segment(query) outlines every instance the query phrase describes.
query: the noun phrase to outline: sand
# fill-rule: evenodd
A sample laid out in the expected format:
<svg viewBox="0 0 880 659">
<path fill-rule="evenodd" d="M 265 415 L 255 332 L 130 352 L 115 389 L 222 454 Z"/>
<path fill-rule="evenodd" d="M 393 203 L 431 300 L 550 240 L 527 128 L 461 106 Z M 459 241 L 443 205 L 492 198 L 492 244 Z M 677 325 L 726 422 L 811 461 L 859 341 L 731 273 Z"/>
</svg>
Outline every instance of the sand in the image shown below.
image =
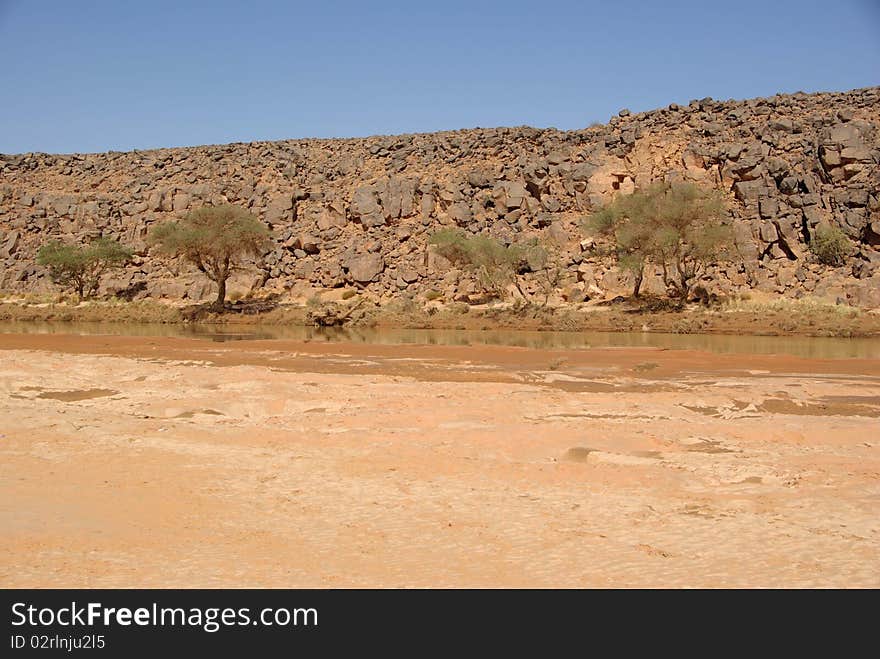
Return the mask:
<svg viewBox="0 0 880 659">
<path fill-rule="evenodd" d="M 174 338 L 0 335 L 0 587 L 879 587 L 880 567 L 880 359 L 818 360 L 779 356 L 747 356 L 642 348 L 553 351 L 497 347 L 394 346 L 256 341 L 222 343 Z"/>
</svg>

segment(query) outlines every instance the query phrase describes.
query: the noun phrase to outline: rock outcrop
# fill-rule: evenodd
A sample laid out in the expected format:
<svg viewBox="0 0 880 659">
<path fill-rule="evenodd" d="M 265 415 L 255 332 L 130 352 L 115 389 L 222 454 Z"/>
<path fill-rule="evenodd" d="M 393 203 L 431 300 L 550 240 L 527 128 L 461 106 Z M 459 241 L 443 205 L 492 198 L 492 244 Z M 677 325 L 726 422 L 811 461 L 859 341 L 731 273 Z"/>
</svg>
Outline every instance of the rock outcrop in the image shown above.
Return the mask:
<svg viewBox="0 0 880 659">
<path fill-rule="evenodd" d="M 109 291 L 132 290 L 139 296 L 201 299 L 211 293 L 201 277 L 149 254 L 145 239 L 151 226 L 202 204 L 228 202 L 245 206 L 272 227 L 276 243 L 237 285 L 249 289 L 280 291 L 298 287 L 327 288 L 353 285 L 384 299 L 440 291 L 452 298 L 469 285 L 466 276 L 429 252 L 428 235 L 443 226 L 456 226 L 511 242 L 523 237 L 552 237 L 560 246 L 568 280 L 557 292 L 566 300 L 615 295 L 628 287 L 627 277 L 599 255 L 577 226 L 581 219 L 616 195 L 656 179 L 684 180 L 720 187 L 730 195 L 731 219 L 742 261 L 713 269 L 704 285 L 729 293 L 752 288 L 789 297 L 813 296 L 870 308 L 880 304 L 880 87 L 841 93 L 797 94 L 738 101 L 699 100 L 639 114 L 622 111 L 606 124 L 573 131 L 516 127 L 349 139 L 312 139 L 95 154 L 52 155 L 35 153 L 0 156 L 0 291 L 34 291 L 48 289 L 47 274 L 34 262 L 37 249 L 48 237 L 76 241 L 101 235 L 117 238 L 139 252 L 133 266 L 106 282 Z M 853 242 L 853 252 L 843 267 L 820 266 L 807 248 L 814 229 L 825 221 L 840 228 Z M 660 279 L 649 272 L 643 289 L 658 288 Z"/>
</svg>

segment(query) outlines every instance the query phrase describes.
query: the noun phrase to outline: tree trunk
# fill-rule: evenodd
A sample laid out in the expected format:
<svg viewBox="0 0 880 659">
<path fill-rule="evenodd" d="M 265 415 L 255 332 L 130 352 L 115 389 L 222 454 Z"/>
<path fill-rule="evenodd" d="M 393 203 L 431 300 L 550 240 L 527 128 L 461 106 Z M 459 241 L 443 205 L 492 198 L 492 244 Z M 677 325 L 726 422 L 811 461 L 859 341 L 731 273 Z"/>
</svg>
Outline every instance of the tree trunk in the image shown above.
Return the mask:
<svg viewBox="0 0 880 659">
<path fill-rule="evenodd" d="M 643 281 L 644 269 L 640 268 L 636 274 L 633 295 L 634 298 L 639 298 L 640 294 L 640 289 Z"/>
<path fill-rule="evenodd" d="M 223 310 L 225 304 L 226 290 L 226 279 L 225 278 L 218 280 L 218 292 L 217 297 L 213 305 L 215 309 L 219 311 Z"/>
<path fill-rule="evenodd" d="M 680 275 L 680 294 L 683 301 L 687 301 L 689 294 L 691 281 L 694 280 L 696 272 L 696 265 L 694 265 L 693 269 L 689 270 L 687 263 L 685 261 L 677 268 Z"/>
<path fill-rule="evenodd" d="M 513 281 L 514 285 L 516 289 L 525 301 L 529 303 L 529 298 L 527 297 L 520 284 L 518 276 L 514 274 Z"/>
</svg>

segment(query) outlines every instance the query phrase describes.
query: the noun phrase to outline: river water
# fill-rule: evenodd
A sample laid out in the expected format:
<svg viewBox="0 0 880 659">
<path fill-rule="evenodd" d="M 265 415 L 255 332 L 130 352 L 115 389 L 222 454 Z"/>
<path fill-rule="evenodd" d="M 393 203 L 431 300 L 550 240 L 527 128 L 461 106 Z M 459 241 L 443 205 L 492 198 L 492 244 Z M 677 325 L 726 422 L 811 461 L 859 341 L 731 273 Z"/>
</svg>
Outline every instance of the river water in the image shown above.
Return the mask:
<svg viewBox="0 0 880 659">
<path fill-rule="evenodd" d="M 544 349 L 570 349 L 604 347 L 659 347 L 673 349 L 687 349 L 721 353 L 762 354 L 782 354 L 821 359 L 857 358 L 880 358 L 880 338 L 779 337 L 738 335 L 672 334 L 637 332 L 582 332 L 495 330 L 463 330 L 355 328 L 330 329 L 298 326 L 237 325 L 182 325 L 135 323 L 29 322 L 0 322 L 0 343 L 4 333 L 17 333 L 185 337 L 218 342 L 275 339 L 383 344 L 468 345 L 505 345 Z"/>
</svg>

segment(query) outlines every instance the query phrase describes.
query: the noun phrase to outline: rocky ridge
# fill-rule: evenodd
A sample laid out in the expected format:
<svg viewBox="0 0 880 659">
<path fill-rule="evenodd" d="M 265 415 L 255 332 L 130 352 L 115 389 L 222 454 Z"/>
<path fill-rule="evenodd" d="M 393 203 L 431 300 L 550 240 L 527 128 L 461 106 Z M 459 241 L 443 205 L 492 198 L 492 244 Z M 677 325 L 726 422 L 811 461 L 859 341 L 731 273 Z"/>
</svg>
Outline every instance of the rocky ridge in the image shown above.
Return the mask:
<svg viewBox="0 0 880 659">
<path fill-rule="evenodd" d="M 41 154 L 0 155 L 0 290 L 17 292 L 50 290 L 46 272 L 34 263 L 37 249 L 48 237 L 77 241 L 100 235 L 117 238 L 139 252 L 134 264 L 106 281 L 105 291 L 144 297 L 202 300 L 210 295 L 209 284 L 193 271 L 150 254 L 145 239 L 151 226 L 202 204 L 228 202 L 245 206 L 273 228 L 274 246 L 231 284 L 233 293 L 272 291 L 303 295 L 315 290 L 355 286 L 379 300 L 420 297 L 434 290 L 448 300 L 473 300 L 477 289 L 469 278 L 430 250 L 427 237 L 441 227 L 454 226 L 512 241 L 527 237 L 554 240 L 566 274 L 555 293 L 556 300 L 572 303 L 626 293 L 629 277 L 596 251 L 578 226 L 580 220 L 615 195 L 656 179 L 683 180 L 721 187 L 730 197 L 730 217 L 742 261 L 713 268 L 703 285 L 726 295 L 751 289 L 793 298 L 808 296 L 866 308 L 880 308 L 880 88 L 875 87 L 840 93 L 792 94 L 742 101 L 703 99 L 638 114 L 623 110 L 608 123 L 574 131 L 515 127 L 348 139 L 308 139 L 93 154 Z M 842 229 L 854 248 L 844 267 L 820 265 L 807 248 L 816 227 L 824 221 Z M 663 292 L 658 273 L 649 272 L 643 290 Z"/>
</svg>

